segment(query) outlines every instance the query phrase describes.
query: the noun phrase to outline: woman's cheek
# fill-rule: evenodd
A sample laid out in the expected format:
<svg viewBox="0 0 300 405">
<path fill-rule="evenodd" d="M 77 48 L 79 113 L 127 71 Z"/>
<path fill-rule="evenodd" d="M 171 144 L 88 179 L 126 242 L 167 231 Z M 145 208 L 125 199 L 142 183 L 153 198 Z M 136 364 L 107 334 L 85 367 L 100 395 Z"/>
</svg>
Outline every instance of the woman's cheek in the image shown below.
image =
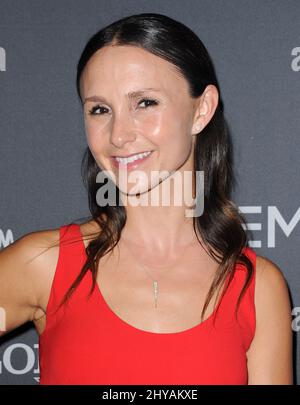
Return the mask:
<svg viewBox="0 0 300 405">
<path fill-rule="evenodd" d="M 162 118 L 161 114 L 153 112 L 149 114 L 145 114 L 147 113 L 137 115 L 133 117 L 133 121 L 134 127 L 137 131 L 147 137 L 158 136 L 156 135 L 160 133 L 161 122 Z"/>
<path fill-rule="evenodd" d="M 95 123 L 90 122 L 86 122 L 85 125 L 85 131 L 87 139 L 87 142 L 90 148 L 91 149 L 95 150 L 100 149 L 101 151 L 102 146 L 102 142 L 104 138 L 104 132 L 102 126 L 100 126 Z"/>
<path fill-rule="evenodd" d="M 179 143 L 182 139 L 177 140 L 182 134 L 181 129 L 182 127 L 179 121 L 180 121 L 174 112 L 170 110 L 169 111 L 165 110 L 166 111 L 161 111 L 151 115 L 151 117 L 148 117 L 146 122 L 144 122 L 144 126 L 145 130 L 149 136 L 151 136 L 154 141 L 157 145 L 166 145 L 170 146 L 173 144 L 175 145 L 179 140 Z"/>
</svg>

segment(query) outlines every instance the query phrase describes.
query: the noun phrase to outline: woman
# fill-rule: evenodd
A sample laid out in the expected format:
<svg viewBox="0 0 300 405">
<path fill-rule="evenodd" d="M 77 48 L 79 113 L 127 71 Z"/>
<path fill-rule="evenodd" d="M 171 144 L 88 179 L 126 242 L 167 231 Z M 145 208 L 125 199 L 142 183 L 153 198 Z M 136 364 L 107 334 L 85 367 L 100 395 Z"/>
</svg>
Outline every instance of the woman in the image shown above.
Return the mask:
<svg viewBox="0 0 300 405">
<path fill-rule="evenodd" d="M 217 79 L 212 62 L 202 42 L 189 28 L 167 16 L 149 13 L 126 17 L 102 29 L 89 40 L 79 60 L 77 74 L 77 91 L 82 104 L 88 146 L 83 161 L 84 180 L 88 190 L 91 215 L 88 222 L 66 224 L 58 229 L 35 232 L 25 235 L 0 254 L 0 304 L 6 311 L 6 329 L 10 330 L 29 320 L 33 321 L 39 334 L 41 384 L 292 384 L 292 346 L 291 313 L 287 284 L 280 269 L 268 259 L 257 255 L 248 247 L 243 218 L 229 196 L 232 179 L 230 146 Z M 183 179 L 186 173 L 193 173 L 192 181 L 174 182 Z M 180 204 L 174 204 L 174 198 L 183 195 L 188 197 Z M 198 216 L 195 208 L 202 197 L 203 209 Z M 116 186 L 117 204 L 113 201 L 111 184 Z M 106 204 L 104 190 L 110 195 Z M 169 196 L 171 203 L 162 204 Z M 191 207 L 193 215 L 186 215 Z"/>
</svg>

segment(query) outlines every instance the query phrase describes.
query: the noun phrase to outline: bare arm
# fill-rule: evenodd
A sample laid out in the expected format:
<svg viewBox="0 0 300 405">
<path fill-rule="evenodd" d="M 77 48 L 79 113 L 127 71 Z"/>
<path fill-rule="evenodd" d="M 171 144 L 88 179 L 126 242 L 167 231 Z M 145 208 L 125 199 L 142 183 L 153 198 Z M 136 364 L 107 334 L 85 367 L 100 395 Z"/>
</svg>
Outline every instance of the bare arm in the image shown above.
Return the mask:
<svg viewBox="0 0 300 405">
<path fill-rule="evenodd" d="M 40 310 L 40 303 L 45 290 L 46 285 L 47 269 L 50 263 L 49 258 L 53 257 L 53 249 L 50 249 L 51 253 L 46 253 L 45 249 L 49 244 L 51 239 L 53 243 L 53 236 L 58 234 L 52 231 L 39 231 L 25 235 L 0 252 L 0 336 L 29 321 L 33 321 L 38 310 Z"/>
<path fill-rule="evenodd" d="M 289 385 L 293 384 L 292 356 L 292 326 L 291 305 L 286 281 L 280 269 L 271 260 L 257 255 L 256 272 L 255 301 L 256 313 L 256 329 L 254 338 L 247 353 L 248 365 L 249 385 Z"/>
</svg>

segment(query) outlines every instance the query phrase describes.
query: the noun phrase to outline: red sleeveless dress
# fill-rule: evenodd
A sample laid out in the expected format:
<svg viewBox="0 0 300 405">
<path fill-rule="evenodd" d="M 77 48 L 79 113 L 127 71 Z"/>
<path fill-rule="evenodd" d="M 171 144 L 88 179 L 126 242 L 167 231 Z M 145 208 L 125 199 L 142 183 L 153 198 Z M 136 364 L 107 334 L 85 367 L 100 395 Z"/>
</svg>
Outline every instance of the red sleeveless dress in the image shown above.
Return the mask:
<svg viewBox="0 0 300 405">
<path fill-rule="evenodd" d="M 249 287 L 243 297 L 239 308 L 237 321 L 234 315 L 235 306 L 245 280 L 246 270 L 243 265 L 237 263 L 235 275 L 219 305 L 215 322 L 213 320 L 216 310 L 203 322 L 189 329 L 175 333 L 154 333 L 135 328 L 119 318 L 110 308 L 104 299 L 97 284 L 92 295 L 88 299 L 88 293 L 92 284 L 92 274 L 88 271 L 68 302 L 67 307 L 63 306 L 55 313 L 56 308 L 68 288 L 75 279 L 86 259 L 85 249 L 79 225 L 71 223 L 60 227 L 60 251 L 46 312 L 47 321 L 45 330 L 39 337 L 39 352 L 40 384 L 59 385 L 63 384 L 126 385 L 132 384 L 159 385 L 246 385 L 248 380 L 246 353 L 254 336 L 255 328 L 255 309 L 254 302 L 255 270 Z M 249 246 L 243 249 L 256 268 L 256 253 Z M 77 242 L 61 243 L 75 237 Z"/>
</svg>

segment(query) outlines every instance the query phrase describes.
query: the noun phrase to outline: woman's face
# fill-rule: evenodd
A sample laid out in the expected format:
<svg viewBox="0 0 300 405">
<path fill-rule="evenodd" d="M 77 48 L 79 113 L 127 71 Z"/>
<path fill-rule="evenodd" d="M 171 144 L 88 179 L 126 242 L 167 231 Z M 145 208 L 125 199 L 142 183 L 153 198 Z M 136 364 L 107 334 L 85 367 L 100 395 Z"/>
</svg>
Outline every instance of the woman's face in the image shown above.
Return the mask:
<svg viewBox="0 0 300 405">
<path fill-rule="evenodd" d="M 126 170 L 128 177 L 133 170 L 143 171 L 143 175 L 135 177 L 138 182 L 139 193 L 148 190 L 159 183 L 159 173 L 166 171 L 170 174 L 178 170 L 193 170 L 192 162 L 193 140 L 192 131 L 195 100 L 188 95 L 188 83 L 172 64 L 161 58 L 143 49 L 133 46 L 106 46 L 95 53 L 88 62 L 82 74 L 80 84 L 82 98 L 84 105 L 84 118 L 87 141 L 91 152 L 100 168 L 112 172 L 121 191 L 124 189 L 125 183 L 120 181 L 120 172 Z M 131 162 L 123 161 L 120 166 L 115 157 L 124 157 L 142 152 L 152 152 L 149 156 Z M 127 186 L 130 191 L 129 182 Z"/>
</svg>

